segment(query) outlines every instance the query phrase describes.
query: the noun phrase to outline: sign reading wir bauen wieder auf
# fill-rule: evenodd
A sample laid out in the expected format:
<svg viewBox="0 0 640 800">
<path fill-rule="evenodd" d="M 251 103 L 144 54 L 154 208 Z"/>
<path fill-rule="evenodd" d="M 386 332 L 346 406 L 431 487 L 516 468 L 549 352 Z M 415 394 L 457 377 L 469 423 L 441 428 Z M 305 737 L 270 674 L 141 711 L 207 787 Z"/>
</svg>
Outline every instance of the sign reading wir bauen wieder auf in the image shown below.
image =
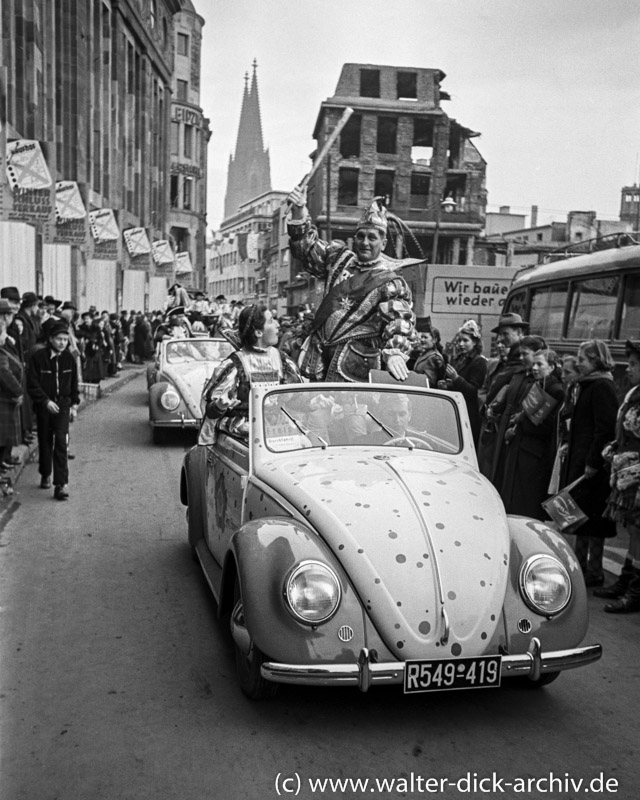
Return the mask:
<svg viewBox="0 0 640 800">
<path fill-rule="evenodd" d="M 440 276 L 433 279 L 431 306 L 432 312 L 446 313 L 471 314 L 500 314 L 511 283 L 511 277 L 501 279 L 478 277 L 468 278 L 448 277 Z"/>
</svg>

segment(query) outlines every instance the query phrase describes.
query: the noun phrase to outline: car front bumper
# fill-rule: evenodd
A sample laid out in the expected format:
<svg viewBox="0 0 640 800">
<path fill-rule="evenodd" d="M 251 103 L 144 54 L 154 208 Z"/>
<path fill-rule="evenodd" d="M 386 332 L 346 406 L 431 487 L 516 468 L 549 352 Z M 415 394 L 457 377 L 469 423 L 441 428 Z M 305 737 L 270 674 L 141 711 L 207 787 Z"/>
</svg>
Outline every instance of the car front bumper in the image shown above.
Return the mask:
<svg viewBox="0 0 640 800">
<path fill-rule="evenodd" d="M 266 662 L 261 665 L 261 673 L 264 678 L 273 682 L 299 685 L 356 686 L 362 691 L 366 691 L 373 685 L 401 684 L 404 680 L 405 665 L 401 662 L 376 663 L 373 654 L 367 648 L 363 648 L 356 664 L 293 665 L 271 662 Z M 527 653 L 512 655 L 501 655 L 501 678 L 518 677 L 526 677 L 536 681 L 542 674 L 580 667 L 597 661 L 602 656 L 602 648 L 599 644 L 543 653 L 539 639 L 533 637 Z"/>
<path fill-rule="evenodd" d="M 192 429 L 199 428 L 202 420 L 189 417 L 180 416 L 182 417 L 178 419 L 150 419 L 150 424 L 152 427 L 173 428 L 178 428 L 183 429 L 187 428 Z"/>
</svg>

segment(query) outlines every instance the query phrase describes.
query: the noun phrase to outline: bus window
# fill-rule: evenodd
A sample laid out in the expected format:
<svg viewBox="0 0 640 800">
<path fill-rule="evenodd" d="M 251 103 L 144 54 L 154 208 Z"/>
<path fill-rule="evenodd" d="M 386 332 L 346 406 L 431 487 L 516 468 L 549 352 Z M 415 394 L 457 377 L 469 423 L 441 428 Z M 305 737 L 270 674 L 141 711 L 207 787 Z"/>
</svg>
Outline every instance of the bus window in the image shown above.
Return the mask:
<svg viewBox="0 0 640 800">
<path fill-rule="evenodd" d="M 573 288 L 567 334 L 567 338 L 572 339 L 586 340 L 595 338 L 608 340 L 612 337 L 620 278 L 620 276 L 611 276 L 586 280 L 574 283 Z"/>
<path fill-rule="evenodd" d="M 558 338 L 562 336 L 568 286 L 567 282 L 539 288 L 532 291 L 529 320 L 530 326 L 530 332 L 550 339 Z"/>
<path fill-rule="evenodd" d="M 623 340 L 640 338 L 640 276 L 636 276 L 628 275 L 625 281 L 621 322 L 620 327 L 620 332 L 618 338 Z"/>
<path fill-rule="evenodd" d="M 521 315 L 523 319 L 526 319 L 526 290 L 521 290 L 513 293 L 509 298 L 508 303 L 505 307 L 502 313 L 516 313 Z"/>
</svg>

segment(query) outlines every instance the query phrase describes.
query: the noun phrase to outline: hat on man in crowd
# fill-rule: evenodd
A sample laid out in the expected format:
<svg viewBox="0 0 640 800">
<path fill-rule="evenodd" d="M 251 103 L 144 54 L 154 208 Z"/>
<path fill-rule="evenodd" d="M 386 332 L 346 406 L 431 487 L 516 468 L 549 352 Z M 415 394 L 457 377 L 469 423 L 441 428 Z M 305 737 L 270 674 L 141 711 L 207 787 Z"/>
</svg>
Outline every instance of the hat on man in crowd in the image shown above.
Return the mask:
<svg viewBox="0 0 640 800">
<path fill-rule="evenodd" d="M 71 301 L 64 301 L 64 302 L 61 309 L 62 311 L 71 309 L 72 310 L 76 311 L 78 310 L 76 305 Z"/>
<path fill-rule="evenodd" d="M 507 313 L 500 316 L 497 326 L 491 330 L 494 333 L 498 333 L 503 328 L 509 327 L 525 329 L 529 327 L 529 323 L 523 320 L 520 314 L 514 313 Z"/>
<path fill-rule="evenodd" d="M 11 286 L 0 288 L 0 298 L 2 298 L 16 302 L 21 302 L 21 296 L 19 291 L 17 287 Z"/>
<path fill-rule="evenodd" d="M 44 303 L 48 305 L 52 305 L 57 309 L 61 304 L 62 306 L 62 301 L 60 300 L 55 299 L 52 295 L 48 295 L 44 297 Z"/>
<path fill-rule="evenodd" d="M 201 291 L 197 291 L 194 296 L 195 296 L 196 300 L 198 298 L 204 298 L 205 296 L 203 292 Z"/>
<path fill-rule="evenodd" d="M 8 299 L 4 298 L 0 298 L 0 315 L 7 314 L 13 314 L 13 309 L 8 300 Z"/>
<path fill-rule="evenodd" d="M 68 325 L 65 320 L 53 317 L 51 317 L 43 323 L 42 328 L 43 333 L 47 338 L 51 338 L 61 333 L 69 333 Z"/>
<path fill-rule="evenodd" d="M 22 305 L 26 307 L 37 305 L 39 300 L 37 295 L 33 292 L 25 292 L 22 296 Z"/>
</svg>

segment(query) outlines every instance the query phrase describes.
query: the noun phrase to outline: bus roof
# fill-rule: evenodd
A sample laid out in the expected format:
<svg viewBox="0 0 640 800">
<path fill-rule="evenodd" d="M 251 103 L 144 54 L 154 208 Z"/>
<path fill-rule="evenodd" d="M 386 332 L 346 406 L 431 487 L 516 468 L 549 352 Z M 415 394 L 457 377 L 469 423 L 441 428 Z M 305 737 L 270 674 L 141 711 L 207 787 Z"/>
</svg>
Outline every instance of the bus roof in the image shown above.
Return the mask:
<svg viewBox="0 0 640 800">
<path fill-rule="evenodd" d="M 526 269 L 516 275 L 512 285 L 512 289 L 543 281 L 556 280 L 579 277 L 586 274 L 599 273 L 640 266 L 640 245 L 632 245 L 624 247 L 609 249 L 573 257 Z"/>
</svg>

